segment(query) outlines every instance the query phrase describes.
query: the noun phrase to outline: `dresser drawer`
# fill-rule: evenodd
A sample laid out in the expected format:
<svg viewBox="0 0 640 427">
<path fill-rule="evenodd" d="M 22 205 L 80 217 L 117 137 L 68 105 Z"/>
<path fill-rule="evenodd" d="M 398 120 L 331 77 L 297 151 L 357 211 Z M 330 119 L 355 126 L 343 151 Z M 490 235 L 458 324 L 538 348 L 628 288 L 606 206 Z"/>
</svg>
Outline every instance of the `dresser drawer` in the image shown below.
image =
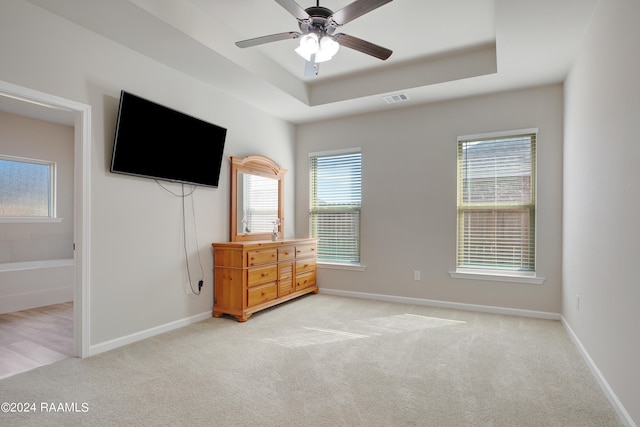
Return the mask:
<svg viewBox="0 0 640 427">
<path fill-rule="evenodd" d="M 277 241 L 259 240 L 242 240 L 212 244 L 214 251 L 214 288 L 213 317 L 228 315 L 235 316 L 238 321 L 243 322 L 257 312 L 309 293 L 318 293 L 316 266 L 317 262 L 317 238 L 286 238 Z"/>
<path fill-rule="evenodd" d="M 247 252 L 247 266 L 251 267 L 252 266 L 273 263 L 277 261 L 277 249 L 263 249 L 261 250 L 252 250 Z"/>
<path fill-rule="evenodd" d="M 286 247 L 278 248 L 278 261 L 282 261 L 289 260 L 295 258 L 295 247 L 291 246 L 292 247 Z"/>
<path fill-rule="evenodd" d="M 316 252 L 316 245 L 315 243 L 313 244 L 297 245 L 296 248 L 296 257 L 298 258 L 310 256 L 315 256 Z"/>
<path fill-rule="evenodd" d="M 248 281 L 247 283 L 248 287 L 251 287 L 270 282 L 277 280 L 278 276 L 278 270 L 276 265 L 271 265 L 271 266 L 256 268 L 252 268 L 248 270 Z"/>
<path fill-rule="evenodd" d="M 315 270 L 316 262 L 316 258 L 306 258 L 308 259 L 303 259 L 296 261 L 296 275 L 304 272 L 313 271 Z"/>
<path fill-rule="evenodd" d="M 274 281 L 273 283 L 271 283 L 248 289 L 248 306 L 252 306 L 271 300 L 275 299 L 277 296 L 277 285 Z"/>
<path fill-rule="evenodd" d="M 313 271 L 312 272 L 306 273 L 299 275 L 296 276 L 296 290 L 302 289 L 310 286 L 314 286 L 316 283 L 316 273 L 317 272 Z"/>
</svg>

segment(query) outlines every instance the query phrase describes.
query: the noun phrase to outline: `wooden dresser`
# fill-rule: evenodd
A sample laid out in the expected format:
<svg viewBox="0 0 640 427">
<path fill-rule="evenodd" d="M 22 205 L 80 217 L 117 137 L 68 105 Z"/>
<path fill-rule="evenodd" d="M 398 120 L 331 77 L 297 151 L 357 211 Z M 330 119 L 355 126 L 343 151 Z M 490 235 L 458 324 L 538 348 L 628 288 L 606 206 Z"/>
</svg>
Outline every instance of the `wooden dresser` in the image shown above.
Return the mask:
<svg viewBox="0 0 640 427">
<path fill-rule="evenodd" d="M 214 298 L 213 317 L 220 317 L 224 314 L 233 315 L 239 322 L 244 322 L 254 313 L 311 292 L 318 293 L 316 281 L 316 251 L 317 239 L 283 239 L 275 241 L 241 241 L 212 244 L 214 252 Z"/>
</svg>

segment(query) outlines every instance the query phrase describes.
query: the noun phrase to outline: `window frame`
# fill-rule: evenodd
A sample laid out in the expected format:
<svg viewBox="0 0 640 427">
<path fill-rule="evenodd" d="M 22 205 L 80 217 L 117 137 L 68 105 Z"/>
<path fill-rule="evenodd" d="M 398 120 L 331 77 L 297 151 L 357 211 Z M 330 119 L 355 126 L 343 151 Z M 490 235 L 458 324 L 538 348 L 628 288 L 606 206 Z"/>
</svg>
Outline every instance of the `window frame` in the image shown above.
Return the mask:
<svg viewBox="0 0 640 427">
<path fill-rule="evenodd" d="M 0 215 L 0 223 L 33 223 L 56 222 L 61 222 L 62 218 L 57 217 L 57 163 L 54 161 L 0 154 L 0 160 L 48 166 L 49 170 L 49 189 L 48 212 L 48 216 L 6 216 Z"/>
<path fill-rule="evenodd" d="M 450 276 L 455 278 L 500 281 L 539 284 L 543 283 L 545 279 L 537 275 L 537 255 L 538 249 L 537 226 L 538 215 L 537 208 L 538 204 L 537 191 L 537 173 L 538 167 L 537 156 L 539 137 L 539 132 L 538 128 L 523 129 L 486 133 L 458 136 L 456 144 L 456 162 L 457 166 L 456 189 L 457 198 L 456 209 L 456 221 L 457 225 L 456 236 L 456 266 L 455 271 L 450 271 Z M 517 137 L 523 135 L 534 135 L 536 146 L 531 160 L 533 165 L 532 178 L 533 203 L 531 208 L 533 212 L 533 227 L 534 261 L 533 270 L 522 270 L 493 268 L 478 268 L 459 266 L 461 227 L 460 211 L 461 207 L 461 178 L 459 148 L 462 141 L 501 139 Z"/>
<path fill-rule="evenodd" d="M 358 262 L 343 262 L 335 260 L 323 259 L 320 256 L 320 248 L 318 251 L 317 265 L 321 268 L 347 270 L 364 271 L 366 267 L 362 264 L 361 249 L 361 238 L 362 192 L 362 151 L 360 147 L 316 152 L 310 152 L 308 156 L 309 174 L 309 235 L 314 238 L 313 222 L 313 201 L 315 197 L 313 186 L 313 175 L 312 158 L 317 157 L 324 157 L 345 155 L 352 154 L 360 154 L 360 168 L 361 172 L 360 179 L 360 205 L 358 209 L 358 233 L 357 231 L 358 258 Z M 322 244 L 319 241 L 319 246 Z"/>
</svg>

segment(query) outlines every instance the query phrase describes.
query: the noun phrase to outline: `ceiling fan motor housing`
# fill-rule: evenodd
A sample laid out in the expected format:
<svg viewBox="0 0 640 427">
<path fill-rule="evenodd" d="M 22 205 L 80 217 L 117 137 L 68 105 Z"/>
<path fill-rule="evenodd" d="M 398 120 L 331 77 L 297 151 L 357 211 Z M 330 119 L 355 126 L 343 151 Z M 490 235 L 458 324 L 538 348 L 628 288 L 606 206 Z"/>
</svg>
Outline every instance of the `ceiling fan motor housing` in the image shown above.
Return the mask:
<svg viewBox="0 0 640 427">
<path fill-rule="evenodd" d="M 305 10 L 309 16 L 314 17 L 324 17 L 325 19 L 332 15 L 333 15 L 333 11 L 325 7 L 319 6 L 313 6 L 306 9 Z"/>
<path fill-rule="evenodd" d="M 309 15 L 310 19 L 306 21 L 299 22 L 299 27 L 304 33 L 311 32 L 319 33 L 319 35 L 326 34 L 332 34 L 336 28 L 330 25 L 329 18 L 333 15 L 333 11 L 325 7 L 319 6 L 313 6 L 304 10 Z"/>
</svg>

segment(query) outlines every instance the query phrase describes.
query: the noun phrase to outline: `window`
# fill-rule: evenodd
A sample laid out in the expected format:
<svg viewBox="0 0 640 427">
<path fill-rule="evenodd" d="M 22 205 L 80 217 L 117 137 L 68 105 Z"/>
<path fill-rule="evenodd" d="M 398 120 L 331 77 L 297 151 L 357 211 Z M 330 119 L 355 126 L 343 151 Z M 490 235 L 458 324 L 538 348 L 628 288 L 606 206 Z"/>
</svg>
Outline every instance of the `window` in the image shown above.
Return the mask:
<svg viewBox="0 0 640 427">
<path fill-rule="evenodd" d="M 13 157 L 5 156 L 0 156 L 0 218 L 55 218 L 55 163 L 51 162 Z"/>
<path fill-rule="evenodd" d="M 535 275 L 535 261 L 536 187 L 536 142 L 537 128 L 524 131 L 458 138 L 458 208 L 457 271 L 474 270 L 513 273 L 517 275 Z"/>
<path fill-rule="evenodd" d="M 360 264 L 360 224 L 361 202 L 361 154 L 359 149 L 346 151 L 327 153 L 310 153 L 310 181 L 311 185 L 310 208 L 310 237 L 319 238 L 318 249 L 318 260 L 335 263 Z"/>
</svg>

